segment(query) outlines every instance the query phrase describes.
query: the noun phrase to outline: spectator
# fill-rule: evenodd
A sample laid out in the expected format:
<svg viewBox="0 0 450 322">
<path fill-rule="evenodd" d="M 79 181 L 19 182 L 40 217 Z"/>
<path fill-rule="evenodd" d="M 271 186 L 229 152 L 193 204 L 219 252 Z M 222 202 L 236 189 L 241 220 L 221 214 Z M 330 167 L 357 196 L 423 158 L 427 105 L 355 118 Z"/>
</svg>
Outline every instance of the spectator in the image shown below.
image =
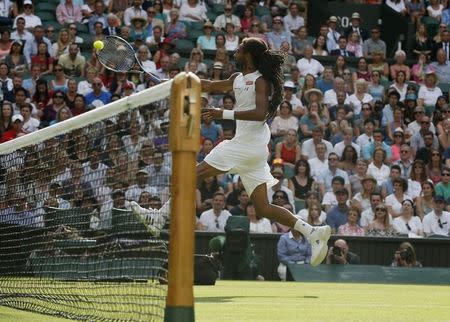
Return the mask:
<svg viewBox="0 0 450 322">
<path fill-rule="evenodd" d="M 158 195 L 158 188 L 153 186 L 149 185 L 149 172 L 141 168 L 136 174 L 136 184 L 129 186 L 125 193 L 126 200 L 131 201 L 138 201 L 142 193 L 145 192 L 149 193 L 151 195 Z"/>
<path fill-rule="evenodd" d="M 147 20 L 142 17 L 136 16 L 131 19 L 131 25 L 129 26 L 130 30 L 130 40 L 135 41 L 133 42 L 139 41 L 143 41 L 148 38 L 149 35 L 148 35 L 146 27 L 147 25 Z"/>
<path fill-rule="evenodd" d="M 338 104 L 337 95 L 337 93 L 341 92 L 345 92 L 345 84 L 344 80 L 340 77 L 335 77 L 334 82 L 333 89 L 327 90 L 324 94 L 324 99 L 323 103 L 329 106 L 330 107 L 334 106 Z M 344 102 L 344 103 L 348 104 L 348 96 L 346 93 L 346 98 Z"/>
<path fill-rule="evenodd" d="M 25 134 L 22 129 L 23 122 L 23 118 L 21 114 L 16 114 L 11 117 L 11 128 L 1 133 L 0 139 L 0 143 L 3 143 L 11 140 L 17 137 L 19 137 Z"/>
<path fill-rule="evenodd" d="M 373 221 L 368 224 L 365 228 L 366 236 L 379 237 L 390 237 L 398 235 L 390 223 L 390 217 L 386 206 L 382 204 L 375 207 L 374 217 Z"/>
<path fill-rule="evenodd" d="M 224 194 L 220 192 L 216 192 L 213 197 L 212 204 L 212 209 L 203 212 L 200 217 L 198 221 L 198 227 L 202 230 L 212 232 L 224 232 L 225 225 L 228 219 L 231 215 L 229 211 L 224 209 L 225 203 L 225 198 Z"/>
<path fill-rule="evenodd" d="M 327 51 L 330 52 L 333 50 L 338 49 L 338 41 L 340 37 L 341 36 L 339 32 L 337 32 L 337 19 L 335 16 L 331 16 L 328 20 L 327 22 L 328 26 L 327 38 L 326 39 L 327 47 Z"/>
<path fill-rule="evenodd" d="M 288 129 L 284 137 L 283 141 L 277 143 L 275 147 L 275 159 L 282 159 L 283 165 L 294 169 L 296 163 L 300 158 L 301 154 L 301 150 L 300 146 L 298 142 L 297 132 L 293 129 Z"/>
<path fill-rule="evenodd" d="M 402 206 L 404 200 L 412 200 L 411 196 L 407 194 L 408 188 L 408 182 L 404 178 L 398 177 L 392 180 L 393 186 L 393 193 L 387 196 L 385 200 L 385 203 L 388 209 L 388 211 L 392 218 L 396 218 L 402 215 L 402 210 L 403 212 Z"/>
<path fill-rule="evenodd" d="M 179 21 L 180 15 L 180 14 L 179 10 L 174 8 L 170 10 L 170 22 L 166 24 L 165 29 L 166 34 L 164 35 L 171 41 L 174 39 L 182 39 L 186 38 L 187 34 L 186 27 L 184 23 L 180 20 Z M 194 0 L 189 0 L 192 1 Z"/>
<path fill-rule="evenodd" d="M 280 106 L 280 115 L 276 116 L 273 121 L 270 127 L 272 135 L 278 137 L 286 135 L 287 130 L 292 129 L 296 131 L 298 130 L 298 119 L 292 115 L 292 105 L 287 101 L 283 101 Z"/>
<path fill-rule="evenodd" d="M 446 167 L 444 167 L 442 171 L 442 180 L 435 187 L 435 194 L 441 196 L 443 196 L 447 201 L 449 197 L 450 199 L 450 168 Z"/>
<path fill-rule="evenodd" d="M 37 54 L 32 56 L 30 60 L 31 65 L 36 65 L 40 66 L 41 76 L 43 75 L 50 74 L 53 72 L 53 59 L 49 53 L 48 50 L 48 46 L 46 42 L 42 42 L 38 44 L 38 49 Z"/>
<path fill-rule="evenodd" d="M 73 0 L 63 0 L 56 8 L 56 17 L 59 24 L 64 25 L 74 23 L 81 23 L 82 19 L 81 7 L 73 3 Z"/>
<path fill-rule="evenodd" d="M 206 15 L 207 10 L 204 4 L 200 4 L 198 0 L 187 0 L 186 2 L 182 2 L 180 9 L 181 14 L 180 21 L 195 22 L 204 22 L 208 20 L 208 18 Z"/>
<path fill-rule="evenodd" d="M 56 90 L 60 90 L 64 92 L 64 93 L 67 92 L 68 88 L 68 79 L 64 73 L 63 67 L 59 64 L 55 64 L 53 72 L 54 72 L 54 79 L 51 80 L 49 85 L 50 85 L 51 90 L 56 91 Z"/>
<path fill-rule="evenodd" d="M 393 181 L 399 178 L 404 178 L 402 179 L 406 180 L 410 177 L 401 177 L 401 175 L 402 171 L 399 165 L 395 164 L 391 166 L 389 178 L 382 184 L 381 189 L 381 193 L 383 197 L 384 200 L 385 197 L 394 193 L 394 183 Z M 406 190 L 403 191 L 406 193 Z M 412 167 L 412 163 L 411 161 L 411 165 Z M 403 185 L 403 181 L 401 184 Z"/>
<path fill-rule="evenodd" d="M 295 95 L 294 94 L 297 88 L 295 84 L 291 81 L 285 81 L 283 86 L 284 94 L 284 99 L 290 103 L 292 107 L 294 116 L 302 116 L 304 112 L 304 108 L 302 103 L 300 99 Z"/>
<path fill-rule="evenodd" d="M 434 202 L 433 207 L 433 211 L 429 212 L 423 219 L 423 228 L 424 232 L 427 237 L 434 235 L 445 236 L 450 236 L 450 212 L 444 211 L 446 204 L 446 200 L 445 202 L 444 196 L 436 194 L 433 198 Z"/>
<path fill-rule="evenodd" d="M 231 3 L 227 2 L 224 7 L 224 13 L 216 17 L 215 21 L 214 22 L 214 27 L 217 32 L 222 32 L 225 30 L 226 24 L 227 23 L 231 22 L 235 28 L 235 31 L 238 32 L 240 31 L 240 21 L 239 17 L 233 14 L 233 8 Z"/>
<path fill-rule="evenodd" d="M 119 35 L 121 30 L 120 29 L 120 24 L 121 22 L 119 18 L 115 14 L 111 13 L 110 12 L 107 16 L 107 24 L 105 27 L 104 25 L 103 34 L 108 35 Z"/>
<path fill-rule="evenodd" d="M 24 48 L 24 54 L 27 60 L 28 65 L 31 65 L 31 57 L 38 54 L 38 47 L 41 42 L 44 42 L 47 46 L 47 51 L 49 55 L 51 55 L 50 48 L 52 48 L 52 46 L 51 42 L 48 38 L 44 37 L 44 28 L 40 25 L 35 27 L 34 28 L 33 30 L 34 40 L 28 41 L 26 41 Z M 41 71 L 44 72 L 44 69 L 43 71 L 41 67 Z"/>
<path fill-rule="evenodd" d="M 360 264 L 360 260 L 359 256 L 354 253 L 350 252 L 346 241 L 342 239 L 339 239 L 334 242 L 334 246 L 330 248 L 327 256 L 326 263 L 329 264 Z"/>
<path fill-rule="evenodd" d="M 365 232 L 364 229 L 359 226 L 358 223 L 361 217 L 361 212 L 359 208 L 357 207 L 351 207 L 348 212 L 347 223 L 343 225 L 338 228 L 338 235 L 349 236 L 364 236 Z"/>
<path fill-rule="evenodd" d="M 225 41 L 225 49 L 230 52 L 230 51 L 234 51 L 238 49 L 239 43 L 239 36 L 236 34 L 234 25 L 230 24 L 232 23 L 227 23 L 225 27 L 225 35 L 224 33 Z"/>
<path fill-rule="evenodd" d="M 309 93 L 310 90 L 314 90 L 317 95 L 317 102 L 322 102 L 323 100 L 323 96 L 322 92 L 318 93 L 316 86 L 316 81 L 315 77 L 311 74 L 307 74 L 303 79 L 303 85 L 301 89 L 297 95 L 300 99 L 302 103 L 304 105 L 308 104 L 310 97 L 308 97 L 308 100 L 306 99 L 308 95 L 306 95 L 307 91 Z M 298 73 L 298 77 L 296 78 L 300 78 L 300 72 L 297 67 Z M 296 85 L 294 81 L 293 83 L 297 88 L 297 83 Z"/>
<path fill-rule="evenodd" d="M 335 56 L 340 56 L 338 55 L 345 57 L 354 57 L 355 55 L 355 53 L 347 50 L 347 38 L 344 36 L 340 36 L 338 42 L 338 48 L 331 51 L 330 54 L 330 55 Z"/>
<path fill-rule="evenodd" d="M 418 24 L 417 26 L 417 30 L 415 36 L 413 40 L 413 53 L 415 57 L 420 57 L 420 54 L 422 54 L 426 57 L 431 55 L 433 48 L 433 41 L 428 36 L 427 30 L 425 24 Z"/>
<path fill-rule="evenodd" d="M 103 27 L 108 25 L 107 24 L 107 16 L 105 12 L 105 6 L 103 2 L 103 1 L 96 0 L 94 4 L 94 9 L 91 14 L 89 18 L 88 23 L 89 32 L 93 35 L 95 35 L 94 25 L 98 22 L 102 24 L 102 28 L 101 29 L 103 33 Z M 129 26 L 129 23 L 126 25 Z M 135 0 L 138 1 L 140 0 Z"/>
<path fill-rule="evenodd" d="M 11 17 L 13 17 L 16 15 L 17 7 L 16 7 L 14 2 L 9 1 L 5 1 L 3 8 L 0 11 L 0 25 L 3 26 L 11 26 L 13 21 Z"/>
<path fill-rule="evenodd" d="M 371 141 L 369 140 L 368 144 L 362 146 L 362 155 L 365 160 L 370 160 L 372 159 L 374 155 L 375 149 L 382 149 L 385 153 L 384 160 L 390 160 L 391 156 L 391 150 L 390 146 L 386 144 L 383 140 L 383 133 L 381 130 L 377 129 L 373 131 L 373 136 L 372 134 L 373 140 Z M 359 142 L 362 143 L 363 139 Z"/>
<path fill-rule="evenodd" d="M 215 38 L 213 34 L 212 33 L 213 29 L 213 25 L 210 21 L 206 21 L 203 26 L 203 30 L 204 34 L 198 37 L 197 40 L 197 47 L 202 50 L 216 50 Z"/>
<path fill-rule="evenodd" d="M 373 27 L 371 30 L 371 38 L 366 39 L 363 44 L 363 54 L 365 58 L 372 58 L 374 52 L 381 52 L 382 58 L 386 56 L 386 45 L 384 41 L 380 39 L 380 34 L 381 32 L 379 27 Z"/>
<path fill-rule="evenodd" d="M 249 30 L 247 31 L 247 35 L 248 37 L 252 37 L 259 38 L 267 42 L 268 41 L 267 36 L 263 31 L 262 25 L 259 21 L 255 20 L 254 20 L 251 25 Z M 295 52 L 293 48 L 294 54 Z M 291 40 L 292 41 L 293 37 Z"/>
<path fill-rule="evenodd" d="M 361 213 L 360 224 L 360 226 L 367 230 L 366 227 L 374 220 L 376 209 L 378 205 L 382 204 L 382 198 L 380 193 L 376 192 L 374 192 L 370 197 L 370 201 L 371 207 L 367 209 Z M 390 216 L 388 220 L 391 220 Z"/>
<path fill-rule="evenodd" d="M 362 185 L 362 180 L 366 177 L 367 173 L 368 166 L 368 162 L 362 159 L 358 159 L 356 163 L 356 168 L 354 173 L 349 176 L 349 180 L 351 185 L 351 190 L 353 194 L 354 195 L 355 195 L 361 192 L 363 188 Z"/>
<path fill-rule="evenodd" d="M 427 124 L 421 124 L 421 121 L 425 114 L 425 111 L 423 107 L 419 106 L 417 106 L 414 110 L 414 116 L 415 120 L 412 122 L 408 124 L 408 129 L 412 132 L 412 136 L 413 136 L 418 133 L 423 129 L 427 129 L 433 133 L 436 133 L 436 130 L 434 124 L 432 123 L 429 124 L 429 127 L 427 127 Z"/>
<path fill-rule="evenodd" d="M 444 6 L 437 0 L 430 0 L 429 4 L 426 8 L 426 10 L 428 14 L 428 16 L 434 18 L 439 22 L 441 21 L 442 12 L 444 8 Z"/>
<path fill-rule="evenodd" d="M 247 205 L 249 202 L 249 197 L 245 189 L 242 189 L 239 194 L 238 200 L 239 202 L 239 204 L 230 209 L 230 213 L 234 216 L 244 216 L 246 215 Z M 270 227 L 270 223 L 269 221 L 269 225 Z"/>
<path fill-rule="evenodd" d="M 317 181 L 322 172 L 323 174 L 328 168 L 328 161 L 327 157 L 328 155 L 327 148 L 328 150 L 327 146 L 324 142 L 320 142 L 315 145 L 315 151 L 316 157 L 311 158 L 307 158 L 311 169 L 311 176 Z"/>
<path fill-rule="evenodd" d="M 357 79 L 361 78 L 367 81 L 371 81 L 371 77 L 372 73 L 369 71 L 367 61 L 365 57 L 361 57 L 358 59 L 357 66 L 357 70 L 354 72 L 353 73 L 352 78 L 355 83 Z"/>
<path fill-rule="evenodd" d="M 41 26 L 42 22 L 40 18 L 33 13 L 34 6 L 33 5 L 32 0 L 26 0 L 24 1 L 23 2 L 23 13 L 17 16 L 15 20 L 13 25 L 13 29 L 15 29 L 17 24 L 17 21 L 20 17 L 25 19 L 25 28 L 29 30 L 33 29 L 37 26 Z"/>
<path fill-rule="evenodd" d="M 152 30 L 152 35 L 148 37 L 147 38 L 145 41 L 147 46 L 151 49 L 155 49 L 158 45 L 164 41 L 163 30 L 163 29 L 161 26 L 157 25 L 158 26 L 154 26 Z"/>
<path fill-rule="evenodd" d="M 312 138 L 307 140 L 303 142 L 302 147 L 302 155 L 306 157 L 307 159 L 311 159 L 317 157 L 316 150 L 316 146 L 320 143 L 324 143 L 326 146 L 326 156 L 328 156 L 328 152 L 329 153 L 333 151 L 333 147 L 331 143 L 330 142 L 323 139 L 324 135 L 323 131 L 324 131 L 323 127 L 318 126 L 312 129 Z"/>
<path fill-rule="evenodd" d="M 27 134 L 38 130 L 40 124 L 39 120 L 33 117 L 31 117 L 32 109 L 32 108 L 31 104 L 27 103 L 26 104 L 20 107 L 20 115 L 22 115 L 23 119 L 22 131 Z"/>
<path fill-rule="evenodd" d="M 344 188 L 344 186 L 345 182 L 343 177 L 339 176 L 336 176 L 332 178 L 331 183 L 332 189 L 331 191 L 327 191 L 323 196 L 322 202 L 322 206 L 327 213 L 330 209 L 338 204 L 337 197 L 336 198 L 337 191 L 339 191 Z"/>
<path fill-rule="evenodd" d="M 22 17 L 20 17 L 16 19 L 16 30 L 11 33 L 11 39 L 15 40 L 19 40 L 23 42 L 32 42 L 33 40 L 33 36 L 30 31 L 28 31 L 25 27 L 25 19 Z"/>
<path fill-rule="evenodd" d="M 300 122 L 300 128 L 303 139 L 311 138 L 312 134 L 312 130 L 317 127 L 325 127 L 328 122 L 328 119 L 326 115 L 324 115 L 324 110 L 319 102 L 310 102 L 307 106 L 307 112 L 301 117 Z M 311 98 L 312 94 L 320 91 L 312 89 L 307 92 L 305 97 Z"/>
<path fill-rule="evenodd" d="M 96 76 L 93 80 L 92 86 L 93 90 L 85 96 L 87 106 L 88 105 L 90 105 L 95 108 L 95 107 L 99 107 L 105 105 L 109 103 L 111 99 L 111 95 L 110 93 L 103 90 L 102 91 L 103 84 L 100 78 Z"/>
<path fill-rule="evenodd" d="M 375 70 L 377 70 L 381 73 L 382 79 L 383 80 L 387 80 L 389 77 L 389 66 L 387 62 L 385 60 L 384 54 L 380 51 L 372 51 L 372 63 L 368 65 L 368 70 L 371 72 Z"/>
<path fill-rule="evenodd" d="M 318 35 L 318 36 L 315 40 L 312 46 L 313 48 L 313 56 L 328 56 L 328 54 L 326 42 L 326 37 L 322 35 Z"/>
<path fill-rule="evenodd" d="M 433 210 L 433 198 L 435 194 L 435 190 L 434 186 L 431 182 L 427 181 L 425 181 L 422 185 L 422 193 L 420 197 L 420 204 L 417 205 L 416 210 L 417 215 L 419 216 L 422 221 L 424 217 L 424 216 Z"/>
<path fill-rule="evenodd" d="M 436 73 L 439 82 L 444 83 L 450 83 L 450 66 L 448 62 L 446 57 L 446 53 L 444 49 L 438 49 L 436 55 L 436 62 L 432 62 L 430 65 L 431 67 Z"/>
<path fill-rule="evenodd" d="M 418 105 L 423 107 L 427 110 L 427 107 L 434 107 L 439 96 L 443 96 L 441 89 L 437 85 L 437 81 L 438 81 L 436 73 L 430 67 L 426 73 L 424 85 L 421 85 L 419 90 L 418 97 Z"/>
<path fill-rule="evenodd" d="M 272 227 L 269 220 L 266 218 L 262 218 L 257 215 L 256 212 L 254 205 L 250 200 L 246 205 L 245 209 L 245 213 L 248 217 L 250 222 L 250 233 L 271 233 L 273 232 Z"/>
<path fill-rule="evenodd" d="M 403 118 L 403 113 L 401 109 L 396 108 L 394 111 L 394 121 L 388 124 L 387 128 L 388 136 L 392 143 L 391 148 L 391 161 L 394 162 L 398 161 L 400 158 L 400 154 L 401 146 L 405 143 L 404 132 L 402 128 L 403 124 L 402 120 Z"/>
<path fill-rule="evenodd" d="M 74 102 L 74 106 L 71 110 L 72 115 L 75 116 L 82 114 L 86 112 L 86 105 L 85 96 L 81 94 L 77 94 L 75 97 Z"/>
<path fill-rule="evenodd" d="M 419 216 L 414 217 L 414 206 L 412 200 L 406 198 L 402 203 L 402 208 L 400 216 L 394 219 L 393 224 L 394 229 L 400 234 L 403 234 L 413 238 L 418 238 L 423 236 L 423 228 L 422 223 Z"/>
<path fill-rule="evenodd" d="M 358 34 L 361 43 L 367 39 L 369 38 L 369 34 L 365 28 L 361 26 L 361 18 L 359 13 L 357 12 L 353 12 L 350 21 L 350 25 L 346 30 L 344 34 L 347 38 L 349 37 L 352 32 L 356 32 Z"/>
<path fill-rule="evenodd" d="M 289 9 L 287 14 L 284 18 L 284 20 L 285 30 L 291 34 L 291 37 L 294 36 L 294 31 L 297 30 L 305 25 L 305 23 L 303 17 L 299 15 L 300 11 L 300 7 L 298 3 L 293 2 L 289 4 Z"/>
<path fill-rule="evenodd" d="M 57 41 L 52 45 L 52 57 L 56 60 L 58 60 L 61 55 L 68 52 L 69 46 L 71 43 L 70 35 L 69 34 L 68 29 L 62 28 L 59 32 Z"/>
<path fill-rule="evenodd" d="M 439 149 L 439 143 L 437 138 L 432 132 L 428 130 L 431 122 L 429 116 L 423 116 L 421 120 L 421 127 L 420 131 L 413 135 L 410 143 L 411 147 L 416 153 L 416 159 L 422 159 L 425 163 L 429 163 L 430 159 L 430 153 L 432 149 Z"/>
<path fill-rule="evenodd" d="M 10 37 L 10 31 L 8 30 L 3 30 L 1 31 L 0 44 L 0 60 L 4 60 L 5 57 L 9 54 L 13 43 Z"/>
<path fill-rule="evenodd" d="M 286 204 L 290 204 L 293 209 L 294 207 L 294 197 L 292 192 L 287 186 L 287 184 L 284 184 L 285 178 L 283 168 L 279 167 L 275 167 L 271 172 L 274 178 L 278 180 L 276 184 L 271 187 L 267 189 L 267 194 L 268 200 L 275 204 L 283 207 Z"/>
<path fill-rule="evenodd" d="M 286 281 L 287 267 L 288 264 L 309 264 L 311 257 L 311 246 L 307 239 L 299 232 L 292 230 L 288 232 L 283 234 L 280 238 L 277 245 L 277 253 L 278 259 L 280 263 L 277 270 L 279 276 L 282 281 Z"/>
<path fill-rule="evenodd" d="M 8 67 L 11 73 L 18 75 L 22 77 L 24 73 L 28 70 L 27 60 L 23 54 L 23 43 L 19 40 L 14 40 L 12 43 L 11 48 L 8 55 L 6 56 L 4 60 Z"/>
<path fill-rule="evenodd" d="M 352 57 L 356 57 L 358 58 L 363 56 L 362 47 L 362 43 L 359 36 L 358 32 L 352 31 L 347 37 L 347 44 L 345 49 Z"/>
<path fill-rule="evenodd" d="M 422 267 L 421 263 L 417 261 L 415 251 L 412 245 L 408 242 L 402 242 L 404 243 L 400 244 L 399 249 L 395 252 L 394 256 L 394 260 L 391 265 L 393 267 Z"/>
<path fill-rule="evenodd" d="M 425 13 L 425 9 L 424 4 L 421 0 L 413 0 L 405 3 L 406 9 L 406 11 L 410 18 L 412 23 L 416 25 L 423 25 L 420 22 L 422 17 Z"/>
<path fill-rule="evenodd" d="M 390 168 L 384 163 L 387 162 L 387 155 L 386 151 L 382 148 L 375 148 L 374 150 L 372 162 L 369 165 L 367 174 L 373 176 L 376 180 L 378 185 L 380 186 L 388 179 L 390 172 Z"/>
<path fill-rule="evenodd" d="M 327 217 L 326 222 L 331 228 L 333 233 L 335 234 L 340 226 L 346 224 L 348 215 L 349 208 L 347 204 L 348 199 L 349 195 L 348 190 L 343 188 L 335 192 L 337 200 L 337 205 L 333 206 L 327 213 Z"/>
<path fill-rule="evenodd" d="M 303 55 L 304 49 L 307 47 L 312 45 L 312 44 L 308 39 L 308 35 L 307 30 L 305 26 L 298 28 L 298 30 L 294 30 L 293 36 L 291 33 L 291 40 L 292 50 L 295 55 Z"/>
<path fill-rule="evenodd" d="M 56 90 L 53 94 L 53 99 L 52 104 L 46 106 L 43 110 L 43 115 L 41 119 L 44 122 L 43 125 L 48 125 L 53 121 L 56 119 L 56 115 L 61 108 L 66 107 L 65 100 L 65 95 L 63 91 L 61 90 Z"/>
<path fill-rule="evenodd" d="M 312 59 L 313 49 L 312 47 L 305 47 L 304 50 L 304 57 L 298 60 L 297 62 L 297 66 L 299 70 L 300 74 L 300 76 L 304 77 L 308 74 L 310 74 L 314 77 L 317 77 L 323 72 L 324 68 L 321 63 L 313 58 Z"/>
<path fill-rule="evenodd" d="M 304 200 L 308 191 L 316 191 L 316 186 L 314 181 L 310 174 L 310 168 L 309 164 L 306 160 L 300 159 L 295 164 L 294 175 L 289 181 L 289 189 L 293 192 L 295 199 Z"/>
</svg>

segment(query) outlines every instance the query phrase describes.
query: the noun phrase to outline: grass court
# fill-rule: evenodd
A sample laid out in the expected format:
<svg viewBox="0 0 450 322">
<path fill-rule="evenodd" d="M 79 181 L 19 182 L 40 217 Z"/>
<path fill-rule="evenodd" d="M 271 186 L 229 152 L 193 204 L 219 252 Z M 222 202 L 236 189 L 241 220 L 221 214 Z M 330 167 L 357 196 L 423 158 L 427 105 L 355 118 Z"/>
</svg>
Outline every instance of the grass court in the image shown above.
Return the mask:
<svg viewBox="0 0 450 322">
<path fill-rule="evenodd" d="M 369 284 L 297 283 L 292 282 L 218 281 L 215 286 L 195 286 L 195 307 L 196 321 L 215 322 L 286 321 L 383 321 L 387 322 L 400 321 L 450 321 L 450 286 L 432 286 Z M 66 319 L 33 313 L 0 306 L 0 322 L 43 322 L 70 321 Z"/>
</svg>

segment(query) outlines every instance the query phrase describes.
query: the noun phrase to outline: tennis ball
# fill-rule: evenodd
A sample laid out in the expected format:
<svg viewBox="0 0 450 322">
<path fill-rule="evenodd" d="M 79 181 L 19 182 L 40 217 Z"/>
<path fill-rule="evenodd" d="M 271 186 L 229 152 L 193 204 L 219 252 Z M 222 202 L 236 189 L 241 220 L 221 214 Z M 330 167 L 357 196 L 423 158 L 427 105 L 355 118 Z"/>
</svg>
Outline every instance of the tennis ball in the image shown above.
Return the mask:
<svg viewBox="0 0 450 322">
<path fill-rule="evenodd" d="M 104 48 L 104 44 L 103 41 L 99 40 L 98 40 L 94 42 L 93 47 L 98 51 L 103 49 Z"/>
</svg>

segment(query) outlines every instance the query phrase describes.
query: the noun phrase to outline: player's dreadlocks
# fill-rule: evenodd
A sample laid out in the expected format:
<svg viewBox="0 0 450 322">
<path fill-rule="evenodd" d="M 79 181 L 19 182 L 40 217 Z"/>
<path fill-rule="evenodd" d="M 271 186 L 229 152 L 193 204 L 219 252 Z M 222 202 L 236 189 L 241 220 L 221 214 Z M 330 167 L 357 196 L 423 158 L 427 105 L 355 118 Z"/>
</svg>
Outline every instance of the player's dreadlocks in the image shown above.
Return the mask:
<svg viewBox="0 0 450 322">
<path fill-rule="evenodd" d="M 283 99 L 283 81 L 284 81 L 282 68 L 285 58 L 285 54 L 279 51 L 270 50 L 267 44 L 262 39 L 256 38 L 246 38 L 243 48 L 245 52 L 249 53 L 252 58 L 255 67 L 270 84 L 272 88 L 272 92 L 269 104 L 268 112 L 266 118 L 270 118 L 275 116 L 279 105 Z"/>
</svg>

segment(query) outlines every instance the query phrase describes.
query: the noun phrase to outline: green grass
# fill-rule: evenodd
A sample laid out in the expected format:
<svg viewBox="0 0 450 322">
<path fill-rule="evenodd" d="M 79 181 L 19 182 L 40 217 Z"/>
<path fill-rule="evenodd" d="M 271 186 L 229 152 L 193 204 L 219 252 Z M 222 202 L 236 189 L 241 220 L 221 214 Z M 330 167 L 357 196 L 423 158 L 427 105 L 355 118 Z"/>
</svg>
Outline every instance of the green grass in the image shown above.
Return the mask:
<svg viewBox="0 0 450 322">
<path fill-rule="evenodd" d="M 272 321 L 384 321 L 388 322 L 395 321 L 450 321 L 450 287 L 438 286 L 394 285 L 370 284 L 345 284 L 256 282 L 218 281 L 217 286 L 201 286 L 195 287 L 195 312 L 197 321 L 212 322 L 224 321 L 228 322 Z M 40 322 L 67 321 L 69 320 L 0 307 L 0 322 Z"/>
</svg>

